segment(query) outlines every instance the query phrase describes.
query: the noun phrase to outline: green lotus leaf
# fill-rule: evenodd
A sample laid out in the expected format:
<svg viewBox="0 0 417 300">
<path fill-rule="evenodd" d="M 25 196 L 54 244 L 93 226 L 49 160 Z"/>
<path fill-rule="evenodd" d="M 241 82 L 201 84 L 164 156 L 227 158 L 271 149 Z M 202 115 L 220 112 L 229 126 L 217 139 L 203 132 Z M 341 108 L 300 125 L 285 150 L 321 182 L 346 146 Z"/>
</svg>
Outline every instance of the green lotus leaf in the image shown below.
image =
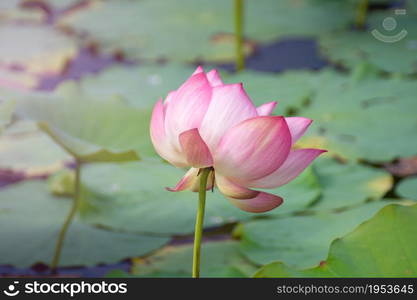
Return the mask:
<svg viewBox="0 0 417 300">
<path fill-rule="evenodd" d="M 382 71 L 406 74 L 417 73 L 417 49 L 415 42 L 417 35 L 417 16 L 410 14 L 397 15 L 394 10 L 390 13 L 384 12 L 372 13 L 368 18 L 368 30 L 363 32 L 359 31 L 343 32 L 336 32 L 332 34 L 322 36 L 319 41 L 324 54 L 330 58 L 333 62 L 340 64 L 350 69 L 354 68 L 358 64 L 365 61 L 376 66 Z"/>
<path fill-rule="evenodd" d="M 355 229 L 360 224 L 370 218 L 382 207 L 390 203 L 386 201 L 376 201 L 365 205 L 338 213 L 319 213 L 314 215 L 304 216 L 297 216 L 267 220 L 257 220 L 245 223 L 239 228 L 238 232 L 241 238 L 241 243 L 240 248 L 243 254 L 251 261 L 258 264 L 266 264 L 275 261 L 281 261 L 290 266 L 296 268 L 303 268 L 315 266 L 321 261 L 325 259 L 330 245 L 333 240 L 341 237 Z"/>
<path fill-rule="evenodd" d="M 60 20 L 60 25 L 74 29 L 79 32 L 87 33 L 92 41 L 96 41 L 106 50 L 110 51 L 121 50 L 133 58 L 157 60 L 163 58 L 179 61 L 193 61 L 197 60 L 212 61 L 222 61 L 233 60 L 234 54 L 233 39 L 223 37 L 234 33 L 233 20 L 233 2 L 220 0 L 205 1 L 181 0 L 170 1 L 154 0 L 145 0 L 141 1 L 97 1 L 88 9 L 65 16 Z M 266 42 L 291 35 L 306 36 L 317 35 L 334 30 L 345 28 L 352 20 L 354 16 L 350 3 L 339 1 L 335 2 L 319 3 L 313 0 L 300 0 L 296 2 L 289 0 L 276 1 L 272 0 L 256 1 L 247 1 L 245 11 L 245 35 L 250 39 Z"/>
<path fill-rule="evenodd" d="M 254 103 L 258 106 L 270 101 L 278 101 L 278 106 L 273 113 L 280 115 L 287 115 L 295 110 L 297 110 L 309 102 L 314 93 L 314 73 L 303 71 L 289 71 L 279 75 L 252 71 L 244 71 L 234 75 L 225 76 L 224 81 L 227 83 L 242 82 L 246 91 Z"/>
<path fill-rule="evenodd" d="M 114 67 L 93 76 L 87 76 L 79 81 L 65 81 L 58 87 L 57 94 L 70 95 L 73 97 L 87 97 L 97 99 L 107 99 L 114 96 L 124 99 L 128 104 L 141 109 L 151 109 L 160 98 L 165 98 L 169 91 L 178 89 L 185 80 L 193 73 L 195 69 L 191 67 L 178 64 L 150 65 L 141 64 L 139 67 L 134 66 L 130 67 Z"/>
<path fill-rule="evenodd" d="M 148 136 L 149 112 L 130 107 L 119 101 L 114 100 L 102 101 L 90 100 L 79 98 L 60 98 L 54 99 L 41 99 L 29 98 L 19 102 L 17 111 L 18 115 L 26 119 L 37 121 L 39 128 L 48 134 L 53 140 L 74 157 L 83 162 L 125 161 L 130 160 L 137 160 L 139 151 L 154 153 Z"/>
<path fill-rule="evenodd" d="M 18 172 L 22 172 L 28 177 L 51 174 L 64 167 L 66 163 L 72 161 L 71 156 L 67 154 L 64 150 L 51 140 L 48 135 L 38 129 L 33 122 L 18 121 L 7 128 L 4 133 L 0 138 L 0 168 L 12 170 Z"/>
<path fill-rule="evenodd" d="M 389 161 L 398 157 L 411 156 L 417 154 L 417 133 L 415 129 L 417 104 L 414 96 L 417 92 L 417 86 L 415 80 L 394 78 L 388 79 L 377 78 L 374 68 L 368 64 L 361 64 L 350 77 L 331 70 L 324 70 L 320 72 L 292 71 L 278 75 L 247 71 L 234 75 L 224 77 L 225 82 L 229 83 L 242 81 L 249 95 L 257 105 L 270 101 L 279 101 L 278 106 L 274 113 L 280 115 L 296 115 L 311 118 L 313 122 L 303 138 L 298 142 L 298 147 L 321 148 L 329 150 L 329 155 L 352 161 L 363 159 L 373 162 Z"/>
<path fill-rule="evenodd" d="M 417 15 L 417 3 L 414 1 L 407 1 L 407 10 L 414 14 L 415 15 Z"/>
<path fill-rule="evenodd" d="M 353 163 L 342 164 L 332 159 L 323 159 L 315 161 L 313 166 L 319 183 L 322 188 L 322 193 L 320 198 L 311 209 L 317 211 L 332 210 L 355 206 L 364 203 L 365 201 L 379 199 L 383 197 L 392 187 L 393 183 L 393 179 L 391 175 L 385 171 L 360 165 Z"/>
<path fill-rule="evenodd" d="M 61 72 L 68 61 L 76 55 L 78 51 L 77 43 L 70 37 L 49 26 L 43 25 L 36 25 L 26 26 L 23 24 L 4 24 L 0 23 L 0 39 L 2 42 L 2 46 L 0 49 L 0 63 L 4 66 L 18 66 L 24 68 L 27 73 L 38 74 L 51 73 L 56 74 Z"/>
<path fill-rule="evenodd" d="M 59 231 L 70 209 L 72 199 L 55 197 L 49 194 L 45 183 L 40 181 L 27 181 L 3 189 L 0 194 L 0 236 L 2 243 L 0 250 L 0 264 L 11 264 L 18 267 L 27 267 L 40 262 L 48 264 L 52 258 Z M 144 255 L 160 247 L 169 241 L 169 238 L 161 237 L 153 237 L 128 233 L 115 232 L 87 225 L 76 218 L 70 227 L 64 243 L 60 266 L 95 265 L 101 263 L 114 263 L 129 257 Z"/>
<path fill-rule="evenodd" d="M 256 267 L 245 259 L 239 252 L 238 247 L 238 242 L 234 241 L 214 241 L 212 242 L 205 242 L 202 244 L 201 269 L 201 277 L 250 277 L 256 271 Z M 134 260 L 132 268 L 132 275 L 143 277 L 191 277 L 193 244 L 184 244 L 186 245 L 167 246 L 147 257 Z"/>
<path fill-rule="evenodd" d="M 414 80 L 384 79 L 370 77 L 359 81 L 354 78 L 342 76 L 334 72 L 334 77 L 330 76 L 331 72 L 316 75 L 314 93 L 307 106 L 301 107 L 296 114 L 313 119 L 313 123 L 299 144 L 302 147 L 314 147 L 328 149 L 331 155 L 335 155 L 347 160 L 356 160 L 360 158 L 370 161 L 377 162 L 391 160 L 398 157 L 411 156 L 416 154 L 417 144 L 417 133 L 415 129 L 417 103 L 414 96 L 417 92 L 417 86 Z"/>
<path fill-rule="evenodd" d="M 417 277 L 417 245 L 416 241 L 417 231 L 417 205 L 409 206 L 396 205 L 392 204 L 383 208 L 372 218 L 362 224 L 352 232 L 334 241 L 331 245 L 327 259 L 315 267 L 307 269 L 294 268 L 280 262 L 273 262 L 263 267 L 256 273 L 255 277 L 367 277 Z"/>
<path fill-rule="evenodd" d="M 417 177 L 410 177 L 402 180 L 398 185 L 396 189 L 396 193 L 400 195 L 402 197 L 410 199 L 417 200 Z"/>
<path fill-rule="evenodd" d="M 184 176 L 185 171 L 155 159 L 151 160 L 145 159 L 138 163 L 88 165 L 83 171 L 82 181 L 85 188 L 84 203 L 81 209 L 82 218 L 87 222 L 119 230 L 138 232 L 146 232 L 170 235 L 187 234 L 193 231 L 197 206 L 197 194 L 189 191 L 179 192 L 169 192 L 164 188 L 174 186 Z M 208 192 L 205 222 L 205 227 L 212 227 L 260 216 L 275 216 L 288 214 L 297 211 L 305 210 L 320 194 L 320 187 L 315 176 L 311 170 L 308 170 L 290 184 L 277 189 L 268 190 L 268 192 L 278 194 L 284 198 L 284 203 L 281 207 L 264 214 L 253 214 L 242 211 L 234 206 L 215 188 L 213 193 Z"/>
</svg>

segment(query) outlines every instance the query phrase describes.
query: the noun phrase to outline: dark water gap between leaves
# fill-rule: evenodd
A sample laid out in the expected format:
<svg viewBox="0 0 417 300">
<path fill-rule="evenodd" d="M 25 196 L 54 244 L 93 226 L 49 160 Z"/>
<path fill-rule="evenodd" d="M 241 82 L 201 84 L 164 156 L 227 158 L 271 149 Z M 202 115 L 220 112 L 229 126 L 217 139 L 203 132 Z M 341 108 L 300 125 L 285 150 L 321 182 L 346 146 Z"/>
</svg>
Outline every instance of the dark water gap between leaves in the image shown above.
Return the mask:
<svg viewBox="0 0 417 300">
<path fill-rule="evenodd" d="M 132 61 L 127 61 L 122 55 L 100 55 L 97 50 L 96 46 L 93 45 L 87 48 L 81 48 L 76 57 L 69 61 L 61 74 L 57 75 L 52 75 L 41 77 L 38 85 L 36 89 L 38 90 L 51 91 L 55 89 L 59 84 L 67 80 L 79 80 L 88 75 L 97 74 L 108 68 L 118 65 L 126 66 L 126 67 L 136 64 Z"/>
<path fill-rule="evenodd" d="M 261 45 L 257 47 L 254 54 L 246 58 L 245 68 L 249 70 L 277 73 L 289 70 L 319 70 L 329 65 L 329 63 L 324 57 L 320 55 L 317 43 L 315 39 L 306 37 L 302 37 L 298 38 L 290 38 L 280 39 L 269 44 Z M 235 72 L 235 67 L 233 63 L 228 63 L 226 64 L 218 64 L 217 66 L 230 72 Z"/>
</svg>

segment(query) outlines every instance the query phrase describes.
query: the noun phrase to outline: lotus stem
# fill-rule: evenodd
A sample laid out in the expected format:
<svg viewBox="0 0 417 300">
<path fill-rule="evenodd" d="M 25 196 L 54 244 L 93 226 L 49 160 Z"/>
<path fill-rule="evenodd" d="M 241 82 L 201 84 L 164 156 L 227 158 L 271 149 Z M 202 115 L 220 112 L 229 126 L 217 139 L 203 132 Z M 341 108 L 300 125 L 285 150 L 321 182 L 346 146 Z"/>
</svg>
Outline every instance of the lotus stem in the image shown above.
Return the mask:
<svg viewBox="0 0 417 300">
<path fill-rule="evenodd" d="M 75 175 L 74 190 L 73 197 L 73 201 L 71 209 L 64 222 L 59 233 L 58 239 L 56 245 L 52 262 L 50 266 L 52 273 L 55 273 L 59 263 L 63 245 L 65 240 L 66 233 L 74 218 L 79 207 L 81 196 L 80 182 L 81 176 L 81 162 L 76 159 Z"/>
<path fill-rule="evenodd" d="M 203 231 L 203 227 L 205 210 L 206 195 L 207 183 L 208 177 L 212 169 L 210 168 L 200 169 L 200 173 L 199 175 L 200 179 L 199 190 L 199 201 L 197 213 L 196 218 L 195 228 L 194 243 L 193 255 L 192 274 L 192 278 L 200 278 L 200 265 L 201 243 Z"/>
<path fill-rule="evenodd" d="M 244 0 L 234 0 L 234 12 L 235 32 L 236 54 L 236 70 L 237 72 L 242 71 L 245 67 L 245 60 L 243 40 L 243 31 L 244 15 L 243 17 L 244 9 Z"/>
<path fill-rule="evenodd" d="M 368 0 L 359 0 L 358 8 L 357 9 L 356 22 L 356 26 L 358 29 L 362 29 L 366 27 L 365 26 L 367 16 L 368 4 Z"/>
</svg>

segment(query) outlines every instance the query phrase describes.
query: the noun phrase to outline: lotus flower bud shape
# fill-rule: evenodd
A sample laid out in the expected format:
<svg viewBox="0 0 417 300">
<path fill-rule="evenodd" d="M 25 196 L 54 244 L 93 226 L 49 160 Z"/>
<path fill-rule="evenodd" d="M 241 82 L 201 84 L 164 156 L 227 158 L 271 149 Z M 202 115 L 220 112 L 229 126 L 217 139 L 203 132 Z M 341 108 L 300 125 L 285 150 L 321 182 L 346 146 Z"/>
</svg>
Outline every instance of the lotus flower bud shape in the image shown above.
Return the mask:
<svg viewBox="0 0 417 300">
<path fill-rule="evenodd" d="M 288 183 L 296 177 L 318 156 L 326 150 L 316 149 L 294 149 L 293 145 L 304 133 L 312 121 L 302 117 L 270 116 L 277 103 L 272 101 L 256 108 L 240 83 L 224 85 L 216 69 L 207 73 L 200 67 L 176 90 L 169 93 L 164 102 L 161 98 L 156 104 L 153 110 L 150 127 L 151 140 L 158 154 L 174 166 L 182 168 L 190 168 L 174 188 L 168 188 L 174 192 L 188 190 L 199 191 L 199 168 L 212 168 L 208 181 L 207 190 L 216 186 L 222 194 L 240 209 L 250 212 L 266 212 L 280 205 L 284 200 L 280 197 L 257 189 L 275 188 Z"/>
</svg>

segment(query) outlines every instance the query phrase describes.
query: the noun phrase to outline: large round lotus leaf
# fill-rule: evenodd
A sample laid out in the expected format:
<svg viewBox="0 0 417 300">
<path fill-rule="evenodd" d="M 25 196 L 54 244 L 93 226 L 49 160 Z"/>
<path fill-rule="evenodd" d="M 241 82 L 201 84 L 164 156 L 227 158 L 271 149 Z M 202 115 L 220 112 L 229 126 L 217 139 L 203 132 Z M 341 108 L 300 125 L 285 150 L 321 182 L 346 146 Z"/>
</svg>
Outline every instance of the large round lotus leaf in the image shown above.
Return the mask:
<svg viewBox="0 0 417 300">
<path fill-rule="evenodd" d="M 401 195 L 400 196 L 405 198 L 417 200 L 417 177 L 412 177 L 404 179 L 403 179 L 398 185 L 396 189 L 397 194 Z"/>
<path fill-rule="evenodd" d="M 164 187 L 173 187 L 181 179 L 185 172 L 170 165 L 156 160 L 144 160 L 139 162 L 119 164 L 104 164 L 87 166 L 83 172 L 83 183 L 86 189 L 84 204 L 82 210 L 82 217 L 88 222 L 126 231 L 159 233 L 168 234 L 184 234 L 193 232 L 198 200 L 198 194 L 188 191 L 174 193 L 167 191 Z M 303 210 L 315 200 L 320 193 L 320 189 L 312 172 L 309 170 L 291 183 L 278 189 L 268 190 L 268 192 L 280 195 L 284 198 L 284 203 L 281 207 L 261 215 L 270 216 L 286 214 L 291 212 Z M 234 206 L 215 188 L 214 193 L 208 192 L 206 210 L 205 226 L 210 227 L 240 220 L 244 220 L 260 215 L 244 212 Z"/>
<path fill-rule="evenodd" d="M 102 98 L 108 98 L 112 96 L 122 97 L 131 105 L 140 108 L 147 108 L 151 109 L 160 98 L 165 98 L 169 91 L 178 89 L 183 82 L 194 72 L 194 68 L 183 65 L 170 64 L 164 65 L 144 65 L 128 67 L 116 67 L 105 71 L 97 75 L 85 77 L 79 81 L 66 81 L 58 87 L 57 93 L 71 93 L 75 96 L 80 94 L 85 97 Z"/>
<path fill-rule="evenodd" d="M 288 115 L 301 110 L 301 108 L 308 107 L 313 100 L 318 89 L 326 82 L 331 81 L 333 85 L 339 86 L 340 84 L 345 83 L 347 79 L 334 71 L 329 69 L 325 69 L 320 72 L 308 71 L 289 71 L 279 74 L 280 75 L 253 71 L 243 71 L 236 74 L 225 74 L 224 79 L 224 83 L 229 83 L 242 82 L 246 91 L 254 103 L 258 106 L 271 101 L 278 101 L 278 106 L 273 113 L 279 115 Z"/>
<path fill-rule="evenodd" d="M 313 74 L 312 72 L 286 72 L 280 75 L 250 71 L 244 71 L 234 75 L 225 76 L 223 80 L 227 83 L 242 82 L 246 91 L 254 103 L 258 106 L 264 103 L 272 101 L 278 101 L 278 106 L 274 112 L 277 114 L 283 115 L 307 103 L 313 94 L 314 90 L 312 82 Z"/>
<path fill-rule="evenodd" d="M 316 174 L 311 167 L 305 170 L 301 175 L 287 185 L 275 189 L 269 190 L 265 189 L 264 191 L 270 193 L 278 194 L 284 199 L 284 203 L 278 208 L 270 213 L 270 215 L 282 215 L 288 213 L 292 213 L 302 211 L 310 207 L 319 197 L 323 191 L 322 187 Z"/>
<path fill-rule="evenodd" d="M 107 98 L 111 96 L 118 96 L 126 99 L 129 104 L 141 108 L 152 108 L 159 98 L 166 96 L 169 91 L 177 89 L 193 73 L 194 68 L 179 64 L 169 64 L 160 65 L 143 65 L 124 68 L 119 67 L 110 69 L 94 76 L 85 77 L 79 81 L 67 81 L 58 86 L 57 94 L 70 94 L 75 97 L 80 94 L 85 96 L 97 98 Z M 246 91 L 256 105 L 271 101 L 278 101 L 279 105 L 275 112 L 282 114 L 299 107 L 308 102 L 314 91 L 316 73 L 310 72 L 287 72 L 281 75 L 249 71 L 244 71 L 234 75 L 224 73 L 222 77 L 225 83 L 233 83 L 242 82 Z M 328 76 L 334 76 L 333 72 Z M 211 68 L 206 68 L 207 72 Z"/>
<path fill-rule="evenodd" d="M 274 113 L 288 115 L 289 113 L 313 119 L 313 124 L 299 142 L 300 146 L 328 149 L 331 156 L 336 155 L 347 160 L 356 160 L 360 158 L 372 161 L 385 161 L 400 157 L 411 156 L 417 154 L 417 133 L 415 125 L 417 121 L 415 96 L 417 92 L 417 86 L 414 80 L 402 79 L 383 79 L 372 77 L 373 70 L 364 65 L 351 76 L 346 76 L 331 70 L 326 70 L 319 72 L 287 72 L 283 74 L 277 75 L 246 71 L 236 75 L 224 76 L 224 81 L 228 83 L 241 81 L 250 96 L 257 105 L 270 101 L 276 100 L 280 103 Z"/>
<path fill-rule="evenodd" d="M 318 91 L 326 82 L 331 82 L 333 86 L 338 86 L 345 83 L 349 79 L 330 69 L 325 69 L 320 72 L 310 71 L 289 71 L 278 74 L 274 74 L 247 70 L 234 74 L 226 74 L 223 77 L 225 83 L 229 83 L 242 82 L 246 91 L 253 101 L 257 106 L 267 102 L 274 101 L 278 101 L 278 106 L 275 111 L 275 114 L 288 115 L 289 113 L 293 114 L 303 108 L 308 106 L 314 99 L 315 95 Z"/>
<path fill-rule="evenodd" d="M 407 3 L 407 11 L 413 13 L 411 14 L 417 15 L 417 2 L 412 0 L 408 0 Z"/>
<path fill-rule="evenodd" d="M 317 210 L 328 210 L 349 207 L 357 205 L 371 199 L 378 199 L 382 197 L 390 190 L 393 184 L 392 176 L 387 172 L 373 168 L 352 163 L 342 164 L 334 160 L 328 159 L 319 159 L 314 164 L 314 169 L 322 189 L 322 193 L 319 201 L 310 209 Z"/>
<path fill-rule="evenodd" d="M 397 72 L 409 74 L 417 72 L 417 17 L 410 14 L 400 15 L 396 15 L 394 12 L 390 13 L 372 13 L 368 19 L 368 30 L 364 32 L 339 32 L 323 37 L 319 40 L 324 53 L 327 56 L 334 62 L 341 64 L 348 68 L 352 68 L 359 63 L 366 61 L 376 66 L 381 70 L 389 72 Z"/>
<path fill-rule="evenodd" d="M 24 172 L 26 176 L 33 176 L 50 174 L 62 168 L 65 164 L 65 162 L 72 161 L 72 158 L 61 148 L 56 144 L 44 133 L 34 128 L 24 131 L 14 128 L 19 126 L 24 127 L 27 125 L 13 124 L 13 126 L 7 129 L 0 138 L 0 168 Z"/>
<path fill-rule="evenodd" d="M 314 119 L 313 124 L 307 132 L 305 137 L 300 141 L 300 145 L 306 147 L 315 147 L 328 149 L 331 154 L 335 154 L 346 159 L 356 159 L 361 158 L 371 161 L 382 161 L 391 160 L 397 157 L 410 156 L 415 155 L 417 147 L 416 115 L 417 103 L 414 96 L 417 92 L 417 86 L 413 80 L 381 79 L 366 79 L 358 81 L 335 74 L 335 78 L 318 75 L 314 96 L 307 107 L 302 108 L 297 114 Z"/>
<path fill-rule="evenodd" d="M 51 27 L 44 25 L 37 25 L 25 26 L 21 24 L 0 24 L 0 39 L 2 42 L 0 49 L 0 64 L 7 66 L 18 66 L 23 68 L 30 73 L 58 73 L 62 71 L 67 61 L 73 57 L 77 52 L 77 44 L 69 37 Z"/>
<path fill-rule="evenodd" d="M 247 14 L 245 28 L 247 35 L 258 40 L 272 40 L 279 37 L 292 36 L 317 36 L 330 31 L 346 28 L 352 21 L 354 17 L 354 12 L 351 4 L 343 1 L 334 1 L 300 0 L 295 1 L 291 0 L 278 1 L 271 0 L 267 1 L 246 1 L 247 5 L 245 14 Z"/>
<path fill-rule="evenodd" d="M 239 230 L 241 237 L 241 250 L 252 262 L 259 264 L 265 264 L 274 261 L 281 261 L 292 267 L 303 268 L 317 265 L 320 261 L 325 259 L 330 245 L 333 240 L 341 237 L 350 232 L 360 224 L 374 215 L 379 209 L 388 203 L 385 201 L 377 201 L 356 208 L 339 213 L 326 213 L 309 216 L 300 216 L 274 219 L 270 220 L 260 220 L 244 223 Z"/>
<path fill-rule="evenodd" d="M 137 153 L 154 153 L 149 138 L 149 112 L 133 108 L 120 101 L 115 100 L 99 101 L 81 98 L 59 97 L 55 99 L 38 99 L 34 97 L 19 101 L 17 111 L 19 116 L 38 122 L 40 128 L 50 135 L 52 139 L 60 145 L 72 155 L 82 161 L 86 162 L 135 160 L 139 157 Z"/>
<path fill-rule="evenodd" d="M 302 270 L 290 267 L 280 262 L 275 262 L 265 266 L 256 273 L 255 277 L 392 277 L 417 277 L 417 245 L 416 241 L 417 231 L 417 206 L 388 205 L 382 209 L 370 220 L 360 225 L 357 229 L 340 239 L 335 240 L 332 244 L 327 259 L 314 268 Z"/>
<path fill-rule="evenodd" d="M 96 39 L 104 48 L 113 50 L 119 47 L 131 57 L 150 59 L 165 58 L 186 61 L 195 60 L 216 61 L 232 60 L 234 56 L 234 50 L 233 39 L 218 38 L 221 33 L 233 33 L 233 1 L 207 0 L 202 1 L 186 0 L 144 0 L 142 1 L 98 1 L 88 9 L 73 14 L 69 14 L 61 20 L 60 24 L 73 28 L 77 31 L 90 34 L 91 39 Z M 282 36 L 295 35 L 315 35 L 334 30 L 343 28 L 352 21 L 353 14 L 350 3 L 337 2 L 319 3 L 313 0 L 283 0 L 279 1 L 269 0 L 262 1 L 245 1 L 245 36 L 251 39 L 263 41 L 270 41 Z"/>
<path fill-rule="evenodd" d="M 0 194 L 0 236 L 2 243 L 0 250 L 0 264 L 9 264 L 20 267 L 27 267 L 39 262 L 50 264 L 58 233 L 70 209 L 72 199 L 54 197 L 49 194 L 45 182 L 38 181 L 28 181 L 3 189 Z M 114 232 L 89 226 L 75 219 L 67 234 L 62 253 L 60 266 L 93 265 L 101 263 L 113 263 L 129 257 L 143 255 L 167 243 L 169 239 L 162 237 L 152 237 L 134 234 Z"/>
<path fill-rule="evenodd" d="M 206 242 L 202 244 L 201 263 L 201 277 L 249 277 L 256 271 L 256 267 L 245 259 L 238 251 L 238 242 L 234 241 L 216 241 L 212 242 Z M 193 245 L 191 243 L 186 245 L 168 246 L 159 250 L 150 256 L 134 260 L 131 272 L 134 276 L 149 277 L 191 277 Z"/>
<path fill-rule="evenodd" d="M 171 59 L 192 60 L 207 55 L 231 59 L 233 53 L 233 44 L 225 48 L 226 52 L 219 56 L 217 42 L 211 38 L 216 34 L 231 28 L 233 20 L 225 16 L 231 3 L 224 1 L 216 1 L 218 11 L 214 9 L 212 1 L 197 2 L 193 1 L 147 1 L 98 1 L 88 9 L 77 13 L 71 14 L 61 20 L 61 24 L 75 29 L 80 32 L 90 33 L 91 40 L 98 40 L 104 50 L 117 50 L 121 49 L 132 58 L 149 58 L 154 59 L 167 57 Z M 109 18 L 113 22 L 108 22 Z"/>
</svg>

